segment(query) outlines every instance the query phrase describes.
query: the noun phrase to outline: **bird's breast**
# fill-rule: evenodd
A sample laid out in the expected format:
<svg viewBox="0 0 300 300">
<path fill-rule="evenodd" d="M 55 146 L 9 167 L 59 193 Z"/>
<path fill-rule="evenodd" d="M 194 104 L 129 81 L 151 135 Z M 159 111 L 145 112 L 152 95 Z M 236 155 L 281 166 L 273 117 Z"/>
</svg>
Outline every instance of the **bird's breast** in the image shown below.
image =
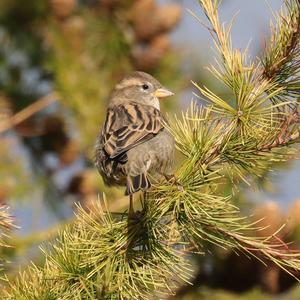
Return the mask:
<svg viewBox="0 0 300 300">
<path fill-rule="evenodd" d="M 148 141 L 148 153 L 150 157 L 151 163 L 149 170 L 151 172 L 156 171 L 160 173 L 163 173 L 169 169 L 172 168 L 174 161 L 175 142 L 173 137 L 168 131 L 164 129 L 152 139 Z"/>
</svg>

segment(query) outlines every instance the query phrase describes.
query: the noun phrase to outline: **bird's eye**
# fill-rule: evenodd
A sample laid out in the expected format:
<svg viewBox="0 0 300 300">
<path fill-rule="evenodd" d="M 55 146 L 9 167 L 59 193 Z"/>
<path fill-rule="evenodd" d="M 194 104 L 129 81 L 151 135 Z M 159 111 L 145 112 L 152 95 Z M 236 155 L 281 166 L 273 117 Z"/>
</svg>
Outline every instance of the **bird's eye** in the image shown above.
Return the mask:
<svg viewBox="0 0 300 300">
<path fill-rule="evenodd" d="M 142 86 L 143 90 L 148 90 L 149 89 L 149 85 L 147 84 L 143 84 Z"/>
</svg>

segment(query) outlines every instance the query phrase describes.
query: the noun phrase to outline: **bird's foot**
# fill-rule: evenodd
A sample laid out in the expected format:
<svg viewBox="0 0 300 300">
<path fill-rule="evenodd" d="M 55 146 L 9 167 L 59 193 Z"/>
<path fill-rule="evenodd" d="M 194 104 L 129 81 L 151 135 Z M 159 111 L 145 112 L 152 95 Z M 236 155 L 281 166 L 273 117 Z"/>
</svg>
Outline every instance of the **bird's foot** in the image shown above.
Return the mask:
<svg viewBox="0 0 300 300">
<path fill-rule="evenodd" d="M 172 175 L 164 175 L 167 181 L 171 183 L 172 185 L 176 185 L 178 190 L 182 192 L 184 191 L 184 187 L 183 186 L 178 180 L 174 174 L 170 174 Z"/>
<path fill-rule="evenodd" d="M 130 195 L 129 197 L 130 199 L 128 215 L 128 222 L 133 223 L 138 223 L 142 218 L 142 213 L 144 212 L 139 211 L 135 211 L 133 205 L 133 195 Z"/>
<path fill-rule="evenodd" d="M 128 220 L 131 224 L 135 224 L 140 222 L 142 220 L 143 216 L 143 212 L 141 211 L 136 211 L 134 212 L 129 212 L 128 215 Z"/>
</svg>

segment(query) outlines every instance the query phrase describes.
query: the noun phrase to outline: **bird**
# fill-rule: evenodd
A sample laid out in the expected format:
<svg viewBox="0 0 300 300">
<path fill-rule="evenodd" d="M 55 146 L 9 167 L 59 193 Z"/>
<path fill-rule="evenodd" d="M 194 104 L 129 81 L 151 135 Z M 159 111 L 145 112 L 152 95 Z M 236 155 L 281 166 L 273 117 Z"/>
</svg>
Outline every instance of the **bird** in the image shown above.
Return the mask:
<svg viewBox="0 0 300 300">
<path fill-rule="evenodd" d="M 175 150 L 175 142 L 174 138 L 166 128 L 167 121 L 160 109 L 160 99 L 174 95 L 175 94 L 163 86 L 159 81 L 149 74 L 141 71 L 135 71 L 123 78 L 114 88 L 109 99 L 105 121 L 96 140 L 95 151 L 95 164 L 106 185 L 111 186 L 126 186 L 125 194 L 130 198 L 129 213 L 134 213 L 133 204 L 133 194 L 139 191 L 146 192 L 151 186 L 149 174 L 158 175 L 162 175 L 168 180 L 173 177 L 172 172 Z"/>
</svg>

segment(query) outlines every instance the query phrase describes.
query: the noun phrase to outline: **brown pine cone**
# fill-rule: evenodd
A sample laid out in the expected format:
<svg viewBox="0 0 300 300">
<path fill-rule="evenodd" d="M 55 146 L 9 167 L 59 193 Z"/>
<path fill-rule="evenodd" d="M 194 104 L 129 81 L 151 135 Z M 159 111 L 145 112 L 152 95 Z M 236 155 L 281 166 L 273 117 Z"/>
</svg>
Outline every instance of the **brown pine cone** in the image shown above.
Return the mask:
<svg viewBox="0 0 300 300">
<path fill-rule="evenodd" d="M 169 31 L 179 22 L 181 15 L 181 6 L 174 4 L 159 6 L 156 5 L 155 1 L 151 0 L 142 0 L 136 2 L 133 6 L 131 13 L 131 19 L 136 36 L 138 40 L 147 41 L 151 40 L 155 36 L 165 32 Z"/>
<path fill-rule="evenodd" d="M 10 186 L 7 182 L 1 183 L 0 186 L 0 205 L 6 204 L 7 201 L 11 193 L 13 188 L 12 188 L 11 184 Z"/>
<path fill-rule="evenodd" d="M 0 94 L 0 122 L 4 121 L 8 119 L 12 116 L 13 112 L 13 109 L 11 103 L 8 98 L 4 95 Z"/>
<path fill-rule="evenodd" d="M 270 201 L 266 203 L 257 207 L 254 211 L 253 217 L 254 221 L 258 221 L 257 227 L 263 228 L 261 230 L 257 230 L 256 233 L 259 236 L 264 237 L 273 235 L 282 225 L 284 221 L 284 216 L 278 204 L 272 201 Z M 281 237 L 283 234 L 282 230 L 279 234 Z"/>
<path fill-rule="evenodd" d="M 63 165 L 69 165 L 73 163 L 79 157 L 80 153 L 80 147 L 77 141 L 71 140 L 66 145 L 60 152 L 59 155 L 60 160 Z"/>
<path fill-rule="evenodd" d="M 292 203 L 288 211 L 287 216 L 287 231 L 292 232 L 300 228 L 300 198 Z"/>
<path fill-rule="evenodd" d="M 145 47 L 137 47 L 135 51 L 134 52 L 134 57 L 136 68 L 145 71 L 150 71 L 154 69 L 160 61 L 161 59 L 166 53 L 170 48 L 171 44 L 169 37 L 165 34 L 160 34 L 162 35 L 157 36 L 152 40 L 151 41 L 149 45 Z"/>
<path fill-rule="evenodd" d="M 154 0 L 139 0 L 141 1 L 136 1 L 131 10 L 131 18 L 130 18 L 133 23 L 133 28 L 135 32 L 136 36 L 138 40 L 148 40 L 152 38 L 158 31 L 159 25 L 156 18 L 157 12 L 157 8 L 156 4 Z"/>
<path fill-rule="evenodd" d="M 78 49 L 82 49 L 83 45 L 83 41 L 85 34 L 85 30 L 86 26 L 85 21 L 82 17 L 78 16 L 73 16 L 69 18 L 62 24 L 62 31 L 65 37 L 67 37 L 73 49 L 78 50 Z"/>
<path fill-rule="evenodd" d="M 157 10 L 157 6 L 155 0 L 138 0 L 133 4 L 131 12 L 132 18 L 133 21 L 139 19 L 140 19 L 144 16 L 148 15 L 148 16 L 152 14 L 153 12 Z"/>
<path fill-rule="evenodd" d="M 67 134 L 64 121 L 61 117 L 57 116 L 50 115 L 45 117 L 42 121 L 40 125 L 41 131 L 43 134 L 41 137 L 41 141 L 42 147 L 44 151 L 55 152 L 61 152 L 69 142 L 69 138 Z"/>
<path fill-rule="evenodd" d="M 67 191 L 68 193 L 77 195 L 83 197 L 96 194 L 98 189 L 98 187 L 97 183 L 98 179 L 97 174 L 92 170 L 88 169 L 86 170 L 81 172 L 77 174 L 72 178 L 68 188 Z"/>
<path fill-rule="evenodd" d="M 120 0 L 98 0 L 100 8 L 108 9 L 110 10 L 114 8 L 119 4 Z"/>
<path fill-rule="evenodd" d="M 134 57 L 134 62 L 137 70 L 138 69 L 144 71 L 150 71 L 154 69 L 157 65 L 159 62 L 161 58 L 161 52 L 148 46 L 144 47 L 140 47 L 136 49 L 135 49 L 133 57 Z"/>
<path fill-rule="evenodd" d="M 177 25 L 181 18 L 182 11 L 180 6 L 176 4 L 170 4 L 162 6 L 158 9 L 157 15 L 158 14 L 157 18 L 160 20 L 160 29 L 162 32 L 169 31 L 174 27 Z"/>
<path fill-rule="evenodd" d="M 169 50 L 171 47 L 171 43 L 170 39 L 167 34 L 160 34 L 152 39 L 150 42 L 150 48 L 158 52 L 162 55 L 169 51 Z"/>
<path fill-rule="evenodd" d="M 70 16 L 74 10 L 74 9 L 76 5 L 76 0 L 50 0 L 50 6 L 52 11 L 54 15 L 57 19 L 64 19 Z"/>
</svg>

